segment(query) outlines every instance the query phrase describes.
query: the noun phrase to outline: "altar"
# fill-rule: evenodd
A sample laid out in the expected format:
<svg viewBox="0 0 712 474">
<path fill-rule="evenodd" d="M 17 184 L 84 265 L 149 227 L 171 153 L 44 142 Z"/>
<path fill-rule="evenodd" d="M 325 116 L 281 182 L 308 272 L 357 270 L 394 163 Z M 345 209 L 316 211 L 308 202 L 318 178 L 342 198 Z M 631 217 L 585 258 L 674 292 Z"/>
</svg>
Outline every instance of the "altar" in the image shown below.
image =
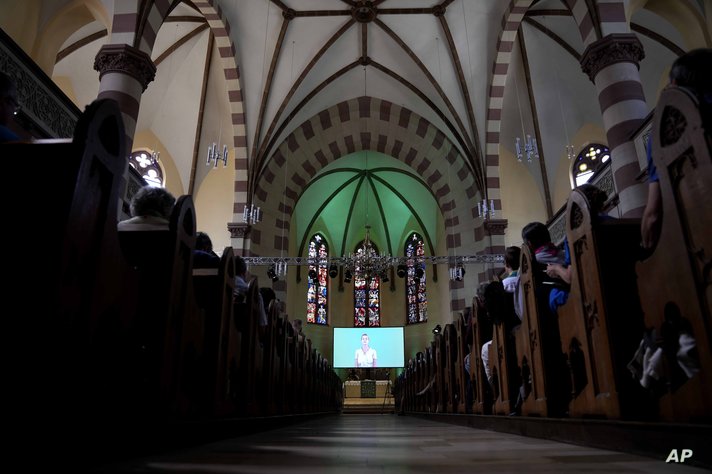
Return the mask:
<svg viewBox="0 0 712 474">
<path fill-rule="evenodd" d="M 344 382 L 344 394 L 345 398 L 381 398 L 385 397 L 388 391 L 390 383 L 388 380 L 365 380 L 361 381 L 348 381 Z"/>
</svg>

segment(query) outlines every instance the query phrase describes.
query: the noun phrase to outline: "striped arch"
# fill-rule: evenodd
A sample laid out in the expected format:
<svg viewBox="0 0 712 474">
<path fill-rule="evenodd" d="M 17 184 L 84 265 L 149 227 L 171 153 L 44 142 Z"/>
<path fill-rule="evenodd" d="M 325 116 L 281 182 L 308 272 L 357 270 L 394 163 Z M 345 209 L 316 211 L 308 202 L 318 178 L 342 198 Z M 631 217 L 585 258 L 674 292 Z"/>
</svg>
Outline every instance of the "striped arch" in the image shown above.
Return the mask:
<svg viewBox="0 0 712 474">
<path fill-rule="evenodd" d="M 183 0 L 154 0 L 146 2 L 134 0 L 116 0 L 114 7 L 110 44 L 126 44 L 134 47 L 150 56 L 159 30 L 164 20 L 172 9 Z"/>
<path fill-rule="evenodd" d="M 584 48 L 610 34 L 630 33 L 630 29 L 628 21 L 626 17 L 625 4 L 624 0 L 598 0 L 595 11 L 591 11 L 588 6 L 586 0 L 565 0 L 565 3 L 571 11 L 578 26 L 583 43 Z"/>
<path fill-rule="evenodd" d="M 279 146 L 262 172 L 255 186 L 255 203 L 264 209 L 264 221 L 251 231 L 252 249 L 255 254 L 269 255 L 289 250 L 289 239 L 282 236 L 288 233 L 293 210 L 307 183 L 322 169 L 337 159 L 358 151 L 371 150 L 389 155 L 408 165 L 428 184 L 434 195 L 444 219 L 446 234 L 446 246 L 449 252 L 462 255 L 476 252 L 480 242 L 475 242 L 474 218 L 477 214 L 476 203 L 481 195 L 463 157 L 445 135 L 426 119 L 405 108 L 381 99 L 364 96 L 340 103 L 320 112 L 297 127 Z M 464 310 L 465 303 L 463 282 L 451 282 L 451 311 Z M 286 172 L 286 186 L 283 180 Z"/>
<path fill-rule="evenodd" d="M 239 70 L 236 59 L 236 48 L 229 35 L 231 26 L 214 0 L 197 0 L 192 3 L 204 16 L 215 39 L 227 88 L 227 95 L 230 106 L 233 129 L 233 144 L 235 156 L 236 178 L 234 189 L 234 209 L 241 214 L 245 204 L 247 195 L 247 145 L 244 110 Z M 132 44 L 136 49 L 150 57 L 158 31 L 168 14 L 182 0 L 157 0 L 140 3 L 145 7 L 137 12 L 137 0 L 116 0 L 110 44 Z M 130 139 L 137 119 L 142 89 L 131 81 L 124 78 L 120 82 L 107 85 L 107 90 L 102 90 L 99 96 L 115 98 L 122 105 L 125 122 L 131 127 Z M 238 254 L 243 247 L 242 239 L 238 238 L 233 244 Z M 237 222 L 237 215 L 232 219 Z"/>
<path fill-rule="evenodd" d="M 612 162 L 616 185 L 621 196 L 621 210 L 624 214 L 637 215 L 645 204 L 641 200 L 641 184 L 635 184 L 634 178 L 639 172 L 635 151 L 631 143 L 626 140 L 630 132 L 640 124 L 645 115 L 646 105 L 639 79 L 633 79 L 638 75 L 637 64 L 622 62 L 610 67 L 601 74 L 591 78 L 598 90 L 601 110 L 613 158 Z M 532 0 L 511 0 L 502 18 L 502 29 L 498 37 L 496 58 L 493 67 L 488 99 L 485 152 L 486 156 L 488 196 L 495 201 L 495 208 L 501 209 L 499 174 L 499 145 L 504 91 L 515 38 L 525 14 L 532 4 Z M 599 0 L 592 2 L 585 0 L 564 0 L 565 5 L 570 9 L 576 22 L 586 51 L 596 47 L 606 38 L 616 41 L 619 35 L 630 36 L 630 29 L 626 16 L 624 0 Z M 499 248 L 503 245 L 503 240 L 493 238 L 492 245 Z M 617 97 L 626 97 L 626 107 L 620 107 L 622 101 Z M 621 80 L 626 76 L 632 79 Z"/>
<path fill-rule="evenodd" d="M 517 33 L 527 11 L 534 0 L 510 0 L 501 22 L 502 28 L 498 38 L 495 59 L 492 70 L 492 76 L 489 89 L 486 119 L 486 140 L 485 144 L 487 187 L 487 197 L 494 201 L 495 210 L 502 210 L 500 187 L 499 149 L 504 94 L 508 71 L 512 56 L 512 52 Z M 488 253 L 504 253 L 505 245 L 503 232 L 497 235 L 491 235 L 489 246 L 484 249 Z M 486 272 L 481 272 L 478 276 L 480 281 L 488 280 L 493 276 Z M 484 233 L 481 228 L 479 232 L 484 239 Z"/>
<path fill-rule="evenodd" d="M 220 8 L 215 6 L 216 0 L 194 0 L 193 3 L 205 17 L 215 38 L 226 83 L 233 130 L 233 144 L 235 156 L 235 174 L 233 216 L 233 222 L 241 222 L 243 210 L 247 202 L 248 180 L 248 159 L 246 123 L 240 77 L 240 72 L 236 58 L 236 48 L 229 35 L 231 26 Z M 247 249 L 243 237 L 235 237 L 233 241 L 233 247 L 239 256 Z"/>
</svg>

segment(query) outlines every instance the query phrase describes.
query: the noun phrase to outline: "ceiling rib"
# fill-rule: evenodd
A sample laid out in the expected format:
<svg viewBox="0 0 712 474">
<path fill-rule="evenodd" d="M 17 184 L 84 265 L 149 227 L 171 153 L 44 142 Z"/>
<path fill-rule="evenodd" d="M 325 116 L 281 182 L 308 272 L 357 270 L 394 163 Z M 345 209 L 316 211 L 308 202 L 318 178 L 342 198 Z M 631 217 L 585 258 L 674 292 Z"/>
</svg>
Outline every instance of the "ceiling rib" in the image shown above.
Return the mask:
<svg viewBox="0 0 712 474">
<path fill-rule="evenodd" d="M 270 64 L 266 81 L 264 84 L 262 97 L 255 129 L 255 133 L 253 143 L 252 155 L 254 156 L 257 151 L 263 124 L 265 111 L 267 103 L 271 90 L 272 82 L 274 78 L 276 67 L 282 48 L 287 29 L 289 25 L 290 21 L 286 16 L 282 22 L 278 38 L 275 44 L 274 50 Z"/>
<path fill-rule="evenodd" d="M 445 115 L 432 101 L 426 94 L 419 90 L 416 86 L 409 82 L 404 78 L 385 66 L 375 61 L 371 61 L 371 65 L 393 78 L 409 89 L 428 105 L 443 121 L 447 127 L 453 134 L 465 153 L 467 153 L 468 149 L 461 136 L 450 121 Z M 466 159 L 464 160 L 468 165 L 470 171 L 474 171 L 469 161 Z"/>
<path fill-rule="evenodd" d="M 477 156 L 481 156 L 481 149 L 477 127 L 472 107 L 472 103 L 468 88 L 454 41 L 446 19 L 444 15 L 439 15 L 438 18 L 445 34 L 448 45 L 457 74 L 460 86 L 468 116 L 475 147 L 474 151 Z M 480 171 L 480 179 L 481 181 L 481 165 L 479 159 L 473 163 L 474 168 Z M 484 185 L 484 181 L 480 183 Z"/>
<path fill-rule="evenodd" d="M 154 63 L 157 67 L 162 62 L 169 56 L 183 45 L 202 32 L 209 28 L 208 23 L 204 23 L 199 26 L 179 39 L 168 48 L 160 55 L 154 60 Z"/>
<path fill-rule="evenodd" d="M 55 63 L 60 61 L 75 51 L 92 42 L 103 37 L 108 35 L 107 28 L 102 30 L 94 33 L 80 39 L 58 52 L 56 56 Z"/>
<path fill-rule="evenodd" d="M 252 157 L 252 161 L 262 161 L 266 143 L 271 136 L 276 126 L 279 118 L 294 94 L 307 75 L 325 52 L 333 45 L 335 41 L 345 33 L 356 21 L 352 18 L 330 37 L 322 47 L 314 56 L 311 61 L 307 64 L 302 72 L 290 89 L 286 96 L 283 100 L 272 121 L 257 155 Z M 259 167 L 255 166 L 252 170 L 252 175 L 250 180 L 251 186 L 254 190 L 254 183 L 256 179 L 256 174 Z M 253 191 L 250 188 L 250 193 Z"/>
<path fill-rule="evenodd" d="M 163 23 L 184 22 L 188 22 L 203 23 L 207 22 L 204 16 L 181 16 L 175 15 L 177 16 L 170 16 L 165 19 Z"/>
<path fill-rule="evenodd" d="M 317 94 L 332 82 L 340 77 L 347 72 L 359 65 L 361 61 L 357 60 L 345 66 L 325 80 L 315 88 L 294 107 L 287 117 L 282 121 L 277 129 L 268 142 L 266 148 L 260 151 L 257 170 L 266 166 L 266 159 L 269 155 L 271 150 L 279 136 L 289 123 L 304 106 Z M 261 175 L 261 170 L 259 174 Z"/>
<path fill-rule="evenodd" d="M 361 23 L 361 58 L 362 62 L 365 61 L 368 56 L 367 25 L 366 23 Z"/>
<path fill-rule="evenodd" d="M 438 203 L 438 199 L 425 181 L 420 175 L 412 173 L 407 170 L 386 166 L 380 166 L 380 167 L 369 170 L 374 179 L 386 187 L 390 191 L 397 196 L 413 215 L 424 235 L 431 255 L 435 255 L 435 249 L 432 238 L 427 228 L 418 214 L 408 200 L 394 187 L 388 182 L 376 174 L 384 172 L 402 174 L 416 181 L 425 189 L 427 189 L 434 201 Z M 312 186 L 328 176 L 338 173 L 354 173 L 355 175 L 347 180 L 339 189 L 328 197 L 315 213 L 306 229 L 299 246 L 299 253 L 296 255 L 302 255 L 311 230 L 312 226 L 318 217 L 330 201 L 341 191 L 359 177 L 363 175 L 363 170 L 359 168 L 339 168 L 321 173 L 308 182 L 302 191 L 302 195 Z M 341 255 L 344 255 L 344 248 L 346 244 L 342 241 L 341 248 Z M 354 193 L 358 195 L 358 187 Z"/>
<path fill-rule="evenodd" d="M 681 48 L 674 43 L 668 39 L 657 33 L 641 25 L 631 22 L 630 26 L 632 30 L 638 33 L 642 34 L 659 43 L 671 51 L 678 56 L 681 56 L 685 54 L 685 50 Z"/>
<path fill-rule="evenodd" d="M 370 186 L 373 192 L 377 205 L 381 219 L 382 224 L 384 229 L 388 252 L 389 255 L 393 255 L 391 240 L 388 223 L 383 208 L 379 195 L 371 178 L 370 173 L 367 172 L 367 179 Z"/>
<path fill-rule="evenodd" d="M 559 36 L 545 26 L 533 19 L 525 17 L 524 22 L 535 28 L 550 38 L 559 45 L 565 50 L 578 62 L 580 62 L 581 56 L 575 49 Z"/>
<path fill-rule="evenodd" d="M 536 104 L 531 77 L 531 71 L 530 69 L 524 36 L 523 27 L 520 25 L 517 35 L 526 82 L 531 115 L 533 121 L 535 137 L 542 157 L 538 159 L 540 167 L 547 214 L 547 218 L 551 219 L 553 212 L 548 176 L 546 166 L 545 153 L 543 148 Z"/>
<path fill-rule="evenodd" d="M 445 104 L 459 128 L 467 145 L 466 149 L 471 153 L 474 148 L 466 129 L 459 116 L 455 110 L 452 104 L 438 83 L 420 59 L 407 45 L 399 36 L 384 23 L 376 18 L 375 24 L 382 28 L 406 53 L 415 63 L 420 69 L 437 92 Z"/>
<path fill-rule="evenodd" d="M 298 255 L 302 255 L 310 234 L 312 227 L 324 209 L 330 202 L 333 199 L 342 191 L 352 183 L 359 178 L 363 179 L 363 175 L 362 170 L 354 169 L 350 169 L 347 171 L 355 171 L 356 174 L 343 183 L 333 192 L 329 195 L 315 212 L 306 228 L 298 249 Z M 346 170 L 333 170 L 336 172 L 344 171 Z M 356 188 L 360 187 L 360 183 Z M 341 253 L 343 256 L 343 248 Z"/>
<path fill-rule="evenodd" d="M 212 62 L 212 55 L 214 48 L 214 36 L 210 30 L 208 38 L 208 45 L 206 49 L 204 67 L 202 79 L 200 101 L 196 126 L 192 157 L 192 161 L 188 192 L 189 195 L 194 195 L 195 185 L 195 180 L 197 172 L 199 148 L 200 148 L 200 141 L 203 125 L 203 121 L 205 110 L 205 105 L 209 75 Z"/>
<path fill-rule="evenodd" d="M 434 14 L 434 8 L 430 7 L 428 8 L 401 8 L 379 9 L 378 12 L 379 15 L 384 14 Z"/>
<path fill-rule="evenodd" d="M 385 186 L 398 197 L 409 210 L 414 217 L 418 223 L 426 238 L 431 255 L 435 255 L 434 249 L 431 238 L 419 215 L 412 206 L 406 198 L 395 188 L 387 182 L 378 176 L 374 176 L 375 179 Z"/>
<path fill-rule="evenodd" d="M 353 210 L 355 206 L 356 199 L 354 198 L 351 202 L 347 216 L 345 224 L 345 230 L 342 239 L 340 255 L 345 255 L 345 247 L 348 236 L 348 232 L 350 228 L 350 223 L 353 216 Z M 358 193 L 363 183 L 365 175 L 361 174 L 361 178 L 358 183 L 354 193 L 354 196 L 358 195 Z"/>
<path fill-rule="evenodd" d="M 318 17 L 341 16 L 352 16 L 351 12 L 348 10 L 306 10 L 304 11 L 296 11 L 295 14 L 296 17 Z"/>
</svg>

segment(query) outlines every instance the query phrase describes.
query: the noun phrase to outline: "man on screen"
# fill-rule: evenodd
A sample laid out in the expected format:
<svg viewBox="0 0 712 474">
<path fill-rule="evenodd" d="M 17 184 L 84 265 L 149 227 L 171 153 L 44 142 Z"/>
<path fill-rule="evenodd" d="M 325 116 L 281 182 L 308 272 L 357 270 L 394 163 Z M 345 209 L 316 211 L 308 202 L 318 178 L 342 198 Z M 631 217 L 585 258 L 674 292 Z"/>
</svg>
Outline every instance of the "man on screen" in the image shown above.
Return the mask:
<svg viewBox="0 0 712 474">
<path fill-rule="evenodd" d="M 355 351 L 355 366 L 361 368 L 377 368 L 377 353 L 375 349 L 369 347 L 369 337 L 365 332 L 361 337 L 361 347 Z"/>
</svg>

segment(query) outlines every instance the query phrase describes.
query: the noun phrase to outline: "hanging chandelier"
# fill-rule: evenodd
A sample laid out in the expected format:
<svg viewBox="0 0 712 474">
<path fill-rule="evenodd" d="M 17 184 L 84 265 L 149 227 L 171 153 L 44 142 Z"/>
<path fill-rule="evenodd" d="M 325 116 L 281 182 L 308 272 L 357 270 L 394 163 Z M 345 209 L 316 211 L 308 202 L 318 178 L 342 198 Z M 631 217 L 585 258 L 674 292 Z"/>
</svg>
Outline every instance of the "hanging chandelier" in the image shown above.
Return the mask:
<svg viewBox="0 0 712 474">
<path fill-rule="evenodd" d="M 222 161 L 223 163 L 223 167 L 228 167 L 228 149 L 227 145 L 223 145 L 222 151 L 221 153 L 217 145 L 214 141 L 211 146 L 208 147 L 208 150 L 206 162 L 206 166 L 212 166 L 217 169 L 218 163 Z"/>
<path fill-rule="evenodd" d="M 365 276 L 366 279 L 370 279 L 376 276 L 387 279 L 387 271 L 392 265 L 392 257 L 386 254 L 380 254 L 376 252 L 370 240 L 370 226 L 366 224 L 366 233 L 363 248 L 357 252 L 349 254 L 343 258 L 342 266 L 344 267 L 346 275 L 359 273 Z"/>
</svg>

